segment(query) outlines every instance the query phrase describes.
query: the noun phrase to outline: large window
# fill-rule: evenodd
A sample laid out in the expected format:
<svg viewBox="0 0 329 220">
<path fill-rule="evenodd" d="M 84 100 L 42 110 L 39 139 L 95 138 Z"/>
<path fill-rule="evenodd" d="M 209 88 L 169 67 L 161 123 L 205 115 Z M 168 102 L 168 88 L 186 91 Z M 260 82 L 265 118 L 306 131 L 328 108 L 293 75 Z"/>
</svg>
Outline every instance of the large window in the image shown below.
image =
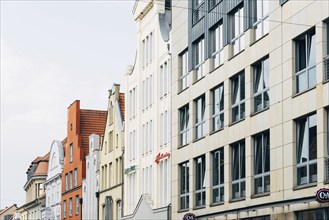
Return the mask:
<svg viewBox="0 0 329 220">
<path fill-rule="evenodd" d="M 78 184 L 78 170 L 76 169 L 74 169 L 74 186 L 76 187 Z"/>
<path fill-rule="evenodd" d="M 71 163 L 73 160 L 73 143 L 71 143 L 69 147 L 69 157 Z"/>
<path fill-rule="evenodd" d="M 231 78 L 231 87 L 232 93 L 231 97 L 232 111 L 232 122 L 235 122 L 244 118 L 245 116 L 245 81 L 244 72 L 242 72 L 238 74 Z"/>
<path fill-rule="evenodd" d="M 184 145 L 188 144 L 188 131 L 189 113 L 189 106 L 188 104 L 183 107 L 179 109 L 180 119 L 180 146 L 184 146 Z"/>
<path fill-rule="evenodd" d="M 204 15 L 205 13 L 204 9 L 205 10 L 204 6 L 205 4 L 204 5 L 204 0 L 193 0 L 193 24 L 197 23 Z"/>
<path fill-rule="evenodd" d="M 186 89 L 189 85 L 189 79 L 188 60 L 188 52 L 186 49 L 180 56 L 180 66 L 181 64 L 180 72 L 181 70 L 180 78 L 181 90 L 182 90 Z"/>
<path fill-rule="evenodd" d="M 231 165 L 232 171 L 232 199 L 237 199 L 246 197 L 245 196 L 245 174 L 246 170 L 245 165 L 245 144 L 244 140 L 239 142 L 238 142 L 231 145 L 232 167 Z"/>
<path fill-rule="evenodd" d="M 212 203 L 216 203 L 225 201 L 224 200 L 224 147 L 212 152 Z"/>
<path fill-rule="evenodd" d="M 312 30 L 295 39 L 295 54 L 296 88 L 296 93 L 299 93 L 315 86 L 316 84 L 316 62 L 315 39 L 315 31 L 313 28 Z"/>
<path fill-rule="evenodd" d="M 75 199 L 75 213 L 76 215 L 79 214 L 79 196 L 76 196 Z"/>
<path fill-rule="evenodd" d="M 309 116 L 301 118 L 296 121 L 296 126 L 297 132 L 296 136 L 297 140 L 296 139 L 296 144 L 297 150 L 296 148 L 297 157 L 296 159 L 297 163 L 296 168 L 297 166 L 297 185 L 301 185 L 310 183 L 317 182 L 317 118 L 315 114 Z"/>
<path fill-rule="evenodd" d="M 223 37 L 223 24 L 221 23 L 219 24 L 215 25 L 215 27 L 211 29 L 211 50 L 213 61 L 213 68 L 215 68 L 224 63 L 224 56 Z"/>
<path fill-rule="evenodd" d="M 270 147 L 269 132 L 267 131 L 262 133 L 261 133 L 254 136 L 254 192 L 255 194 L 259 194 L 267 192 L 270 192 Z"/>
<path fill-rule="evenodd" d="M 195 80 L 197 80 L 201 79 L 204 75 L 205 74 L 204 71 L 205 53 L 205 41 L 203 37 L 202 38 L 198 40 L 195 44 L 195 72 Z"/>
<path fill-rule="evenodd" d="M 188 209 L 189 207 L 189 163 L 187 162 L 185 162 L 179 165 L 180 173 L 180 208 L 181 210 Z"/>
<path fill-rule="evenodd" d="M 67 215 L 66 211 L 67 213 L 67 209 L 66 200 L 64 200 L 63 203 L 63 215 L 65 219 Z"/>
<path fill-rule="evenodd" d="M 168 83 L 169 73 L 168 62 L 165 62 L 164 64 L 160 66 L 160 98 L 161 98 L 166 95 L 167 95 L 168 91 Z M 150 91 L 151 93 L 154 91 Z"/>
<path fill-rule="evenodd" d="M 72 198 L 69 198 L 69 216 L 72 216 Z"/>
<path fill-rule="evenodd" d="M 195 122 L 195 130 L 196 138 L 194 139 L 198 139 L 204 137 L 205 133 L 205 96 L 203 95 L 195 100 L 196 117 Z"/>
<path fill-rule="evenodd" d="M 211 90 L 212 96 L 212 131 L 216 131 L 223 127 L 224 125 L 224 87 L 225 86 L 221 85 Z"/>
<path fill-rule="evenodd" d="M 268 94 L 269 86 L 269 59 L 267 58 L 253 65 L 253 94 L 254 100 L 253 98 L 254 104 L 254 112 L 257 112 L 268 107 L 269 107 L 269 92 Z"/>
<path fill-rule="evenodd" d="M 72 171 L 70 171 L 69 174 L 69 186 L 71 190 L 73 186 L 73 180 Z"/>
<path fill-rule="evenodd" d="M 255 40 L 257 40 L 269 32 L 269 0 L 257 0 L 253 1 L 254 10 L 253 19 L 253 27 L 255 30 Z"/>
<path fill-rule="evenodd" d="M 296 212 L 296 220 L 311 220 L 309 219 L 316 220 L 327 220 L 329 217 L 329 212 L 328 208 L 324 208 L 322 209 L 308 210 L 304 211 Z"/>
<path fill-rule="evenodd" d="M 206 197 L 205 178 L 205 155 L 202 155 L 194 160 L 195 164 L 195 206 L 198 207 L 203 206 L 205 205 Z"/>
<path fill-rule="evenodd" d="M 232 33 L 231 43 L 233 46 L 232 56 L 236 55 L 237 54 L 242 50 L 244 49 L 244 24 L 243 26 L 244 20 L 244 9 L 242 4 L 241 6 L 236 9 L 231 15 Z"/>
<path fill-rule="evenodd" d="M 210 10 L 215 7 L 218 3 L 222 1 L 223 0 L 208 0 L 209 4 L 209 10 Z"/>
<path fill-rule="evenodd" d="M 65 191 L 69 190 L 68 189 L 68 175 L 66 172 L 65 177 Z"/>
</svg>

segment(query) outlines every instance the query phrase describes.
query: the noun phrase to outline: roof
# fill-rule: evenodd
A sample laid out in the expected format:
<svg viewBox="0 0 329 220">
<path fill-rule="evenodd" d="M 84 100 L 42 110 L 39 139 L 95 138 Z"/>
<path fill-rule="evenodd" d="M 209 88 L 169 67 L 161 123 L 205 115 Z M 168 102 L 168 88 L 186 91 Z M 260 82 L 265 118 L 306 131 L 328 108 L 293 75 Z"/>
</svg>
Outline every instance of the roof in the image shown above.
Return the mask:
<svg viewBox="0 0 329 220">
<path fill-rule="evenodd" d="M 104 136 L 103 135 L 105 128 L 107 116 L 107 111 L 93 110 L 89 110 L 81 109 L 80 114 L 80 125 L 81 145 L 82 149 L 83 147 L 84 154 L 85 156 L 89 154 L 89 136 L 94 133 L 100 136 Z"/>
<path fill-rule="evenodd" d="M 125 121 L 125 95 L 124 93 L 120 93 L 119 96 L 119 103 L 122 119 L 122 121 Z"/>
<path fill-rule="evenodd" d="M 17 210 L 17 205 L 16 204 L 12 204 L 14 205 L 4 208 L 6 209 L 1 209 L 0 211 L 0 215 L 2 215 L 3 214 L 9 210 L 13 207 L 15 207 Z"/>
<path fill-rule="evenodd" d="M 32 176 L 43 175 L 47 175 L 48 171 L 48 165 L 50 153 L 49 151 L 47 154 L 41 157 L 42 156 L 39 156 L 32 161 L 26 173 L 30 173 L 28 172 L 33 168 L 33 164 L 38 164 L 36 169 L 32 175 Z"/>
</svg>

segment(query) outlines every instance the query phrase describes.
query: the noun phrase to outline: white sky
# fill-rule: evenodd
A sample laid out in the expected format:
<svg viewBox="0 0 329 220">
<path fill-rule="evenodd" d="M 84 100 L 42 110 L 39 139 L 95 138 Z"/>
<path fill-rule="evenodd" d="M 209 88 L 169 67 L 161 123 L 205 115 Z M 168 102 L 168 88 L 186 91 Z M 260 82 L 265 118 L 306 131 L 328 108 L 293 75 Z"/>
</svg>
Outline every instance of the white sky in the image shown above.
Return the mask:
<svg viewBox="0 0 329 220">
<path fill-rule="evenodd" d="M 53 140 L 61 140 L 65 137 L 66 131 L 67 107 L 76 99 L 81 100 L 81 108 L 88 109 L 100 109 L 105 110 L 107 105 L 107 92 L 115 82 L 122 84 L 124 72 L 127 66 L 133 64 L 136 51 L 136 27 L 132 16 L 133 0 L 127 1 L 120 0 L 82 1 L 69 1 L 64 0 L 50 1 L 46 0 L 20 1 L 1 0 L 1 123 L 0 180 L 0 209 L 15 203 L 19 206 L 25 204 L 25 192 L 23 187 L 27 179 L 26 172 L 32 160 L 47 153 Z"/>
</svg>

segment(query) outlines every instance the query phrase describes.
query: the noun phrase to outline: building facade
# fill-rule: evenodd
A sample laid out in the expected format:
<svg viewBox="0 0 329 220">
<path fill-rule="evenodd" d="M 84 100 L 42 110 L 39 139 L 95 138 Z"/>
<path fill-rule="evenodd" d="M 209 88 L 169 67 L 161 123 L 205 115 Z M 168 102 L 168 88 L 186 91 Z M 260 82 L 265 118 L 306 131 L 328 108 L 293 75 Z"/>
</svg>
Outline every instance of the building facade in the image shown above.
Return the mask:
<svg viewBox="0 0 329 220">
<path fill-rule="evenodd" d="M 61 219 L 61 186 L 62 174 L 64 159 L 63 146 L 61 141 L 56 140 L 53 141 L 50 149 L 49 160 L 48 173 L 46 181 L 44 183 L 46 194 L 46 202 L 45 206 L 41 211 L 42 219 L 47 220 L 52 220 L 56 219 L 57 220 Z M 63 142 L 65 145 L 66 138 Z"/>
<path fill-rule="evenodd" d="M 95 134 L 91 134 L 89 138 L 89 155 L 86 156 L 86 177 L 83 181 L 82 186 L 83 191 L 82 196 L 83 200 L 82 209 L 82 219 L 98 219 L 97 213 L 98 205 L 96 195 L 99 191 L 99 156 L 100 136 Z"/>
<path fill-rule="evenodd" d="M 108 101 L 108 112 L 104 136 L 100 153 L 100 179 L 99 202 L 99 218 L 107 220 L 114 219 L 120 220 L 122 216 L 122 206 L 123 184 L 123 165 L 124 141 L 124 135 L 125 127 L 124 123 L 125 115 L 124 109 L 125 103 L 125 94 L 120 92 L 120 85 L 114 84 L 111 90 L 109 90 Z"/>
<path fill-rule="evenodd" d="M 172 65 L 172 191 L 172 219 L 193 218 L 202 219 L 314 219 L 323 220 L 329 218 L 329 205 L 315 200 L 317 190 L 328 186 L 329 122 L 329 70 L 328 66 L 329 42 L 329 2 L 318 0 L 303 1 L 283 0 L 193 0 L 189 1 L 173 1 L 173 22 L 171 39 Z"/>
<path fill-rule="evenodd" d="M 89 153 L 89 136 L 92 134 L 103 135 L 107 113 L 106 111 L 92 110 L 80 109 L 80 101 L 78 99 L 68 107 L 67 130 L 67 139 L 66 144 L 64 147 L 64 163 L 62 175 L 62 196 L 61 200 L 62 204 L 62 219 L 81 219 L 81 211 L 82 209 L 81 204 L 83 203 L 82 194 L 82 179 L 86 178 L 86 162 L 85 158 Z"/>
<path fill-rule="evenodd" d="M 12 205 L 12 206 L 4 208 L 3 210 L 0 210 L 0 220 L 8 220 L 12 219 L 15 215 L 17 209 L 17 205 L 15 204 Z"/>
<path fill-rule="evenodd" d="M 171 113 L 170 109 L 171 103 L 171 66 L 169 37 L 171 25 L 171 1 L 161 1 L 150 0 L 146 1 L 135 1 L 133 13 L 137 28 L 137 50 L 136 59 L 133 70 L 125 75 L 126 101 L 126 108 L 127 113 L 125 122 L 126 126 L 125 141 L 126 144 L 124 161 L 125 173 L 125 180 L 124 209 L 125 219 L 167 219 L 170 200 L 170 193 L 171 135 Z"/>
<path fill-rule="evenodd" d="M 41 211 L 45 204 L 45 190 L 44 183 L 47 177 L 49 157 L 49 153 L 42 157 L 38 157 L 34 160 L 33 160 L 26 173 L 27 175 L 27 181 L 24 186 L 24 190 L 26 191 L 26 203 L 18 208 L 17 211 L 19 212 L 21 220 L 41 219 Z"/>
</svg>

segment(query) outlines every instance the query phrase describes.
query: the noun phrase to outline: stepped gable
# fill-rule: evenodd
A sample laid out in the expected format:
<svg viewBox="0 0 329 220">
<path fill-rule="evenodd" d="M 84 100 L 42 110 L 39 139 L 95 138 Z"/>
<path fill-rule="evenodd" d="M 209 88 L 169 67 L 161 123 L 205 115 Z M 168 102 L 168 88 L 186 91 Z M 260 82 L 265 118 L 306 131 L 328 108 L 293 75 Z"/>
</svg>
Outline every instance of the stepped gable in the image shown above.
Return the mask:
<svg viewBox="0 0 329 220">
<path fill-rule="evenodd" d="M 89 110 L 81 109 L 80 114 L 80 125 L 81 145 L 82 149 L 83 147 L 84 156 L 89 155 L 89 136 L 94 133 L 100 136 L 104 136 L 103 135 L 105 128 L 107 116 L 107 111 L 93 110 Z"/>
<path fill-rule="evenodd" d="M 125 95 L 124 93 L 120 93 L 119 96 L 119 103 L 122 119 L 124 122 L 125 120 Z"/>
</svg>

